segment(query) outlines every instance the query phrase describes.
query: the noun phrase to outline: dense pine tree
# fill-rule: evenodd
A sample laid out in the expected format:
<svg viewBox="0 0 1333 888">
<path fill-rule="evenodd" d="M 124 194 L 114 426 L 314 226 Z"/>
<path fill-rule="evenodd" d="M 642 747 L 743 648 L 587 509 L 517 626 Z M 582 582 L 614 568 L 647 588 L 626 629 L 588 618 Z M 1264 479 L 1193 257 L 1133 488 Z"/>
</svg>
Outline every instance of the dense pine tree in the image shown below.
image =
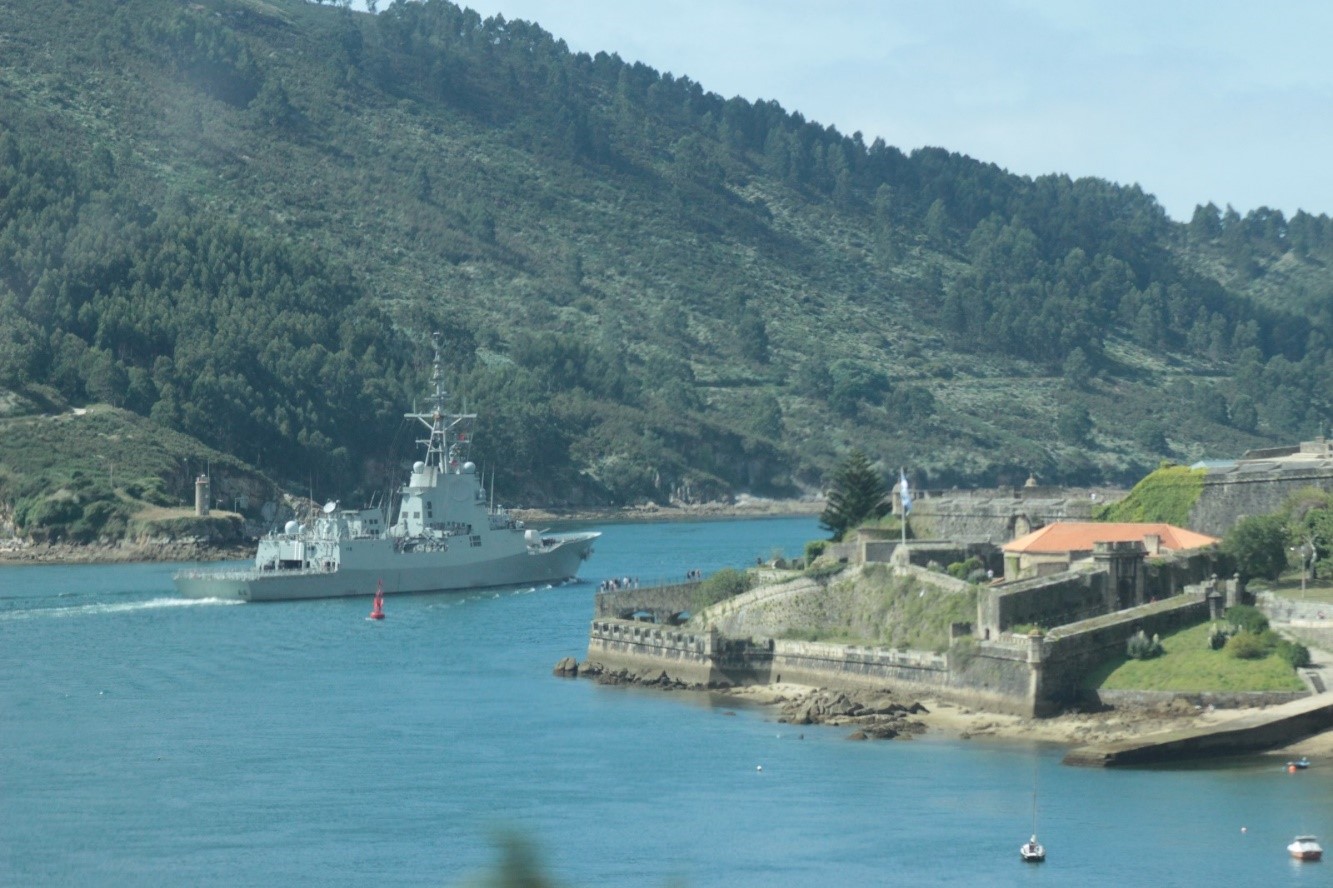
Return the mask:
<svg viewBox="0 0 1333 888">
<path fill-rule="evenodd" d="M 888 489 L 883 476 L 872 467 L 867 456 L 861 450 L 853 450 L 834 472 L 827 494 L 827 505 L 820 517 L 821 526 L 832 533 L 833 540 L 840 541 L 847 532 L 867 520 L 882 516 L 887 510 L 886 498 Z"/>
</svg>

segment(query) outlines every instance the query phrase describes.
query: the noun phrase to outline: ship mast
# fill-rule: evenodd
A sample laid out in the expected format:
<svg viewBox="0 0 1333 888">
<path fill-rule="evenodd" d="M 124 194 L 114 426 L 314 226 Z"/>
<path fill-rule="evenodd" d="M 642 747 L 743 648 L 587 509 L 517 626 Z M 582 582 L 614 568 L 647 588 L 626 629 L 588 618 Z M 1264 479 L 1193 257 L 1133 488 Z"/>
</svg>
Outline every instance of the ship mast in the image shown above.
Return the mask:
<svg viewBox="0 0 1333 888">
<path fill-rule="evenodd" d="M 415 442 L 426 446 L 425 464 L 445 473 L 457 473 L 471 446 L 470 429 L 477 414 L 460 414 L 450 413 L 446 410 L 447 394 L 444 387 L 444 375 L 440 346 L 440 333 L 435 331 L 432 335 L 434 356 L 432 377 L 433 393 L 433 404 L 431 413 L 407 413 L 406 417 L 418 420 L 430 430 L 429 437 Z"/>
</svg>

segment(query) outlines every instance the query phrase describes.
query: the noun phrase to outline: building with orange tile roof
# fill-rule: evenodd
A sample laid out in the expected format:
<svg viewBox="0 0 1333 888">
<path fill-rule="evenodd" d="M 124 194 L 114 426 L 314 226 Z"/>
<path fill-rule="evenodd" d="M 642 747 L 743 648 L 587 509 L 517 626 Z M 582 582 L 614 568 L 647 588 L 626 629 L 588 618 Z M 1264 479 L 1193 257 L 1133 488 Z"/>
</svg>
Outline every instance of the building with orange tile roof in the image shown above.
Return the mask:
<svg viewBox="0 0 1333 888">
<path fill-rule="evenodd" d="M 1006 580 L 1069 570 L 1075 563 L 1091 559 L 1096 543 L 1141 543 L 1149 556 L 1172 552 L 1204 548 L 1221 542 L 1218 538 L 1165 523 L 1056 522 L 1019 537 L 1003 545 Z"/>
</svg>

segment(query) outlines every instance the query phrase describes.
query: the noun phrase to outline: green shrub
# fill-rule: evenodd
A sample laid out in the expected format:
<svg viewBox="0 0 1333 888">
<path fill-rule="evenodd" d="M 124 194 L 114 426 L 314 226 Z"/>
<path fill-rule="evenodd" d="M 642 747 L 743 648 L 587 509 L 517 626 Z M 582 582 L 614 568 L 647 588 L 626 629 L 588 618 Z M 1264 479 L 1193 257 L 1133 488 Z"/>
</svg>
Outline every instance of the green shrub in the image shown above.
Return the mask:
<svg viewBox="0 0 1333 888">
<path fill-rule="evenodd" d="M 1310 652 L 1306 646 L 1298 642 L 1282 639 L 1276 645 L 1275 652 L 1279 657 L 1287 662 L 1294 669 L 1308 667 L 1311 662 Z"/>
<path fill-rule="evenodd" d="M 812 563 L 826 551 L 828 541 L 824 540 L 811 540 L 806 543 L 804 550 L 805 563 L 809 566 Z"/>
<path fill-rule="evenodd" d="M 97 500 L 84 507 L 81 517 L 68 526 L 67 533 L 71 540 L 85 543 L 90 542 L 102 535 L 121 537 L 125 530 L 127 521 L 118 503 L 105 500 Z"/>
<path fill-rule="evenodd" d="M 1214 623 L 1208 636 L 1209 649 L 1214 650 L 1220 650 L 1225 647 L 1228 640 L 1234 633 L 1229 631 L 1223 624 Z"/>
<path fill-rule="evenodd" d="M 749 590 L 753 583 L 752 577 L 746 572 L 730 568 L 723 568 L 702 581 L 694 591 L 691 601 L 693 613 L 697 614 L 709 606 L 716 603 L 743 593 Z"/>
<path fill-rule="evenodd" d="M 953 562 L 947 566 L 946 571 L 949 575 L 958 579 L 967 579 L 980 570 L 984 573 L 984 566 L 982 561 L 974 555 L 961 562 Z"/>
<path fill-rule="evenodd" d="M 1234 635 L 1226 642 L 1225 649 L 1226 653 L 1237 659 L 1256 660 L 1265 658 L 1268 653 L 1260 636 L 1250 632 L 1243 631 Z"/>
<path fill-rule="evenodd" d="M 166 493 L 164 482 L 158 477 L 145 477 L 132 480 L 124 485 L 125 493 L 132 498 L 148 502 L 154 505 L 167 507 L 177 505 L 180 501 Z"/>
<path fill-rule="evenodd" d="M 818 580 L 833 576 L 843 572 L 846 568 L 846 564 L 840 563 L 825 563 L 821 564 L 817 564 L 807 568 L 804 572 L 804 576 L 811 579 Z"/>
<path fill-rule="evenodd" d="M 1263 632 L 1269 628 L 1269 622 L 1267 618 L 1258 608 L 1248 605 L 1237 605 L 1227 609 L 1225 615 L 1230 624 L 1250 633 L 1258 634 Z"/>
<path fill-rule="evenodd" d="M 1150 639 L 1141 628 L 1137 633 L 1129 638 L 1126 645 L 1126 654 L 1130 659 L 1145 660 L 1160 656 L 1165 652 L 1160 639 L 1155 633 Z"/>
</svg>

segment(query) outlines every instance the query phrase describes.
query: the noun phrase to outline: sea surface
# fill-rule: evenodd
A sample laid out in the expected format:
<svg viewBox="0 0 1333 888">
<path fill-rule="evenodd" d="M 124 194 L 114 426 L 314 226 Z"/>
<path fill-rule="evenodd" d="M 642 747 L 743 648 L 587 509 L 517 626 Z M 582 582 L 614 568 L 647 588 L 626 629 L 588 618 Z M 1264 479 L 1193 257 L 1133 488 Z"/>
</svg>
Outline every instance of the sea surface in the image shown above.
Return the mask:
<svg viewBox="0 0 1333 888">
<path fill-rule="evenodd" d="M 594 589 L 605 577 L 671 578 L 800 551 L 819 534 L 814 518 L 607 525 L 580 582 L 557 587 L 389 598 L 382 624 L 365 620 L 372 599 L 259 604 L 186 601 L 174 596 L 171 565 L 0 567 L 0 884 L 92 886 L 457 885 L 494 875 L 503 836 L 521 836 L 553 883 L 562 886 L 1012 885 L 1148 886 L 1333 885 L 1333 865 L 1290 862 L 1284 848 L 1297 832 L 1313 832 L 1333 847 L 1333 762 L 1289 775 L 1270 757 L 1179 769 L 1090 770 L 1062 767 L 1060 747 L 928 737 L 909 741 L 848 742 L 845 729 L 778 725 L 768 713 L 702 695 L 628 689 L 551 676 L 562 656 L 584 657 Z M 1017 848 L 1032 830 L 1034 788 L 1046 864 L 1020 864 Z"/>
</svg>

